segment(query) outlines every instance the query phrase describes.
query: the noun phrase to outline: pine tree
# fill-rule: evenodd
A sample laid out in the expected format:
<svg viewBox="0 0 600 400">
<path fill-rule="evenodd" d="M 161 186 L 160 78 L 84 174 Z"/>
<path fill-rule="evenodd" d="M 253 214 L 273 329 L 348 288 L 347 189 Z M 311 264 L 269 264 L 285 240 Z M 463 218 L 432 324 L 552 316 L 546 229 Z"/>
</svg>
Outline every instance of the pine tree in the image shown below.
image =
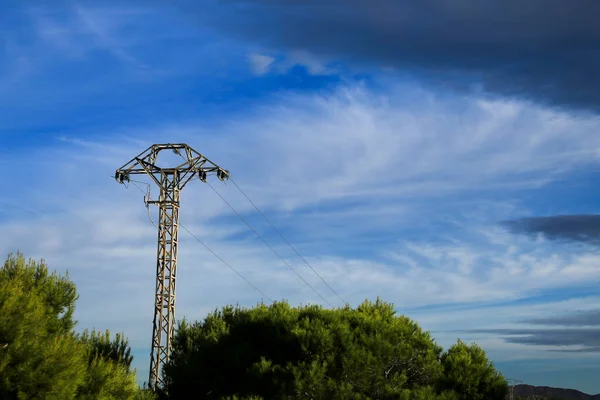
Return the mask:
<svg viewBox="0 0 600 400">
<path fill-rule="evenodd" d="M 75 285 L 68 277 L 49 271 L 44 261 L 26 260 L 22 254 L 9 255 L 0 271 L 0 400 L 38 399 L 53 400 L 135 400 L 151 400 L 157 398 L 152 392 L 140 390 L 136 384 L 135 371 L 130 370 L 132 359 L 130 347 L 126 339 L 118 333 L 113 340 L 107 330 L 104 334 L 94 331 L 77 335 L 73 330 L 75 323 L 73 316 L 77 294 Z"/>
<path fill-rule="evenodd" d="M 445 389 L 452 390 L 459 394 L 459 399 L 470 400 L 503 400 L 508 393 L 508 384 L 501 374 L 495 370 L 492 364 L 487 358 L 483 349 L 475 344 L 469 346 L 459 339 L 441 358 L 444 372 L 440 381 L 440 385 Z"/>
<path fill-rule="evenodd" d="M 84 346 L 79 342 L 71 330 L 74 325 L 72 317 L 75 301 L 77 297 L 74 285 L 66 279 L 55 274 L 50 274 L 44 262 L 26 261 L 23 255 L 9 256 L 0 271 L 0 361 L 0 392 L 6 399 L 27 399 L 31 398 L 58 399 L 72 399 L 85 376 Z"/>
<path fill-rule="evenodd" d="M 267 399 L 311 399 L 356 400 L 401 398 L 406 399 L 456 399 L 452 393 L 440 393 L 435 386 L 442 372 L 441 358 L 442 350 L 425 331 L 407 317 L 396 315 L 393 306 L 378 299 L 375 303 L 366 301 L 356 309 L 346 308 L 329 310 L 316 306 L 292 307 L 285 302 L 275 303 L 269 306 L 261 304 L 251 309 L 230 306 L 213 312 L 202 321 L 191 324 L 184 320 L 178 326 L 171 360 L 165 367 L 165 376 L 170 399 L 185 399 L 192 392 L 202 396 L 210 392 L 210 398 L 223 399 L 230 397 L 247 398 L 258 396 Z"/>
</svg>

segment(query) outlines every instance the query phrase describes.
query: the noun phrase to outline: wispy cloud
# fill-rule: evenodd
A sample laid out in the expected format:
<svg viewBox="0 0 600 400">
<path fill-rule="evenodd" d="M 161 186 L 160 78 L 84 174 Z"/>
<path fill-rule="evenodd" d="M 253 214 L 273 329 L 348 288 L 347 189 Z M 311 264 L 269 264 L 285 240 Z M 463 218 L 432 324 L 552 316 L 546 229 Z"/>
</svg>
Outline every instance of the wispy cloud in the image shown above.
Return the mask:
<svg viewBox="0 0 600 400">
<path fill-rule="evenodd" d="M 508 343 L 550 347 L 551 351 L 584 353 L 595 353 L 600 352 L 600 329 L 494 329 L 489 330 L 473 330 L 472 333 L 482 333 L 503 335 Z"/>
<path fill-rule="evenodd" d="M 72 7 L 33 7 L 29 9 L 30 20 L 37 35 L 44 43 L 49 51 L 55 56 L 59 55 L 70 59 L 81 60 L 98 51 L 104 51 L 126 66 L 135 70 L 139 73 L 147 71 L 149 67 L 136 58 L 130 48 L 140 44 L 139 30 L 144 30 L 143 26 L 137 28 L 139 34 L 131 35 L 131 28 L 144 19 L 152 16 L 152 9 L 142 8 L 135 8 L 117 9 L 110 7 L 88 7 L 73 4 Z M 152 39 L 147 36 L 144 41 Z"/>
<path fill-rule="evenodd" d="M 247 121 L 246 129 L 253 131 L 244 142 L 261 138 L 267 158 L 252 163 L 267 172 L 267 188 L 283 181 L 287 196 L 320 200 L 373 196 L 400 196 L 405 197 L 450 194 L 460 190 L 541 186 L 574 167 L 595 161 L 598 156 L 599 139 L 593 134 L 598 121 L 579 119 L 514 102 L 471 101 L 462 103 L 463 113 L 448 112 L 454 105 L 407 88 L 396 87 L 394 93 L 404 94 L 394 98 L 371 96 L 366 89 L 359 87 L 340 91 L 334 94 L 313 96 L 308 103 L 303 98 L 277 99 L 278 105 L 263 107 L 265 119 Z M 309 185 L 306 174 L 311 176 Z M 412 105 L 406 101 L 410 96 Z"/>
<path fill-rule="evenodd" d="M 149 105 L 160 109 L 162 116 L 175 107 L 180 115 L 184 109 L 189 117 L 189 104 L 179 101 L 173 105 L 164 99 L 175 98 L 182 85 L 190 89 L 212 87 L 213 91 L 223 90 L 215 81 L 221 82 L 231 73 L 238 79 L 252 76 L 243 62 L 246 50 L 231 42 L 185 22 L 177 11 L 168 5 L 157 3 L 141 5 L 132 3 L 125 7 L 115 7 L 115 3 L 81 2 L 67 2 L 49 7 L 38 1 L 10 9 L 10 18 L 6 18 L 6 51 L 0 53 L 0 103 L 4 111 L 0 113 L 0 130 L 14 133 L 24 129 L 69 130 L 76 126 L 117 125 L 125 121 L 154 118 L 158 115 Z M 35 119 L 26 117 L 31 113 L 37 114 Z M 85 112 L 94 107 L 95 113 Z M 64 128 L 67 119 L 70 127 Z M 148 99 L 156 99 L 159 105 Z"/>
<path fill-rule="evenodd" d="M 600 352 L 600 331 L 595 327 L 600 326 L 600 310 L 593 308 L 584 310 L 569 310 L 558 315 L 531 318 L 522 320 L 513 328 L 493 329 L 473 330 L 469 333 L 481 333 L 501 335 L 507 343 L 530 345 L 541 347 L 554 352 L 571 353 L 583 353 L 588 354 Z M 532 327 L 523 328 L 522 325 L 538 326 L 542 324 L 546 328 Z M 560 310 L 554 310 L 554 313 L 560 312 Z"/>
<path fill-rule="evenodd" d="M 114 37 L 114 27 L 106 23 L 112 23 L 120 17 L 122 18 L 123 14 L 131 14 L 133 10 L 126 10 L 129 12 L 121 12 L 116 16 L 114 12 L 109 15 L 104 15 L 94 16 L 94 12 L 79 6 L 74 7 L 75 13 L 88 33 L 93 34 L 97 45 L 104 48 L 117 58 L 140 70 L 149 68 L 144 65 L 123 48 L 122 44 L 132 40 L 121 34 L 118 38 Z M 136 20 L 144 15 L 139 9 L 135 14 Z"/>
<path fill-rule="evenodd" d="M 580 311 L 565 315 L 557 315 L 552 317 L 538 318 L 527 321 L 522 321 L 535 325 L 560 326 L 586 327 L 588 326 L 600 326 L 600 309 L 593 309 L 595 310 Z"/>
<path fill-rule="evenodd" d="M 335 68 L 327 62 L 303 50 L 293 50 L 281 55 L 277 57 L 256 52 L 253 52 L 248 55 L 248 59 L 252 72 L 256 75 L 261 76 L 268 73 L 285 74 L 289 73 L 294 67 L 303 67 L 309 75 L 316 76 L 336 75 L 342 71 Z"/>
<path fill-rule="evenodd" d="M 576 299 L 587 285 L 600 280 L 599 255 L 551 245 L 546 239 L 515 236 L 495 224 L 531 211 L 515 205 L 514 195 L 548 184 L 596 161 L 600 144 L 597 120 L 577 118 L 521 102 L 490 102 L 475 98 L 450 101 L 413 85 L 394 86 L 382 93 L 360 84 L 316 95 L 285 94 L 256 106 L 253 110 L 210 120 L 210 129 L 194 121 L 158 126 L 139 126 L 110 135 L 99 131 L 96 139 L 82 139 L 75 134 L 29 153 L 14 153 L 6 157 L 22 166 L 10 175 L 10 183 L 29 182 L 21 191 L 3 193 L 3 202 L 16 202 L 44 216 L 23 212 L 0 220 L 0 253 L 18 249 L 33 257 L 45 257 L 53 267 L 68 270 L 82 292 L 77 315 L 82 328 L 93 326 L 125 331 L 137 348 L 148 347 L 154 282 L 156 232 L 147 215 L 140 192 L 134 185 L 126 189 L 111 178 L 115 170 L 153 142 L 187 142 L 224 168 L 293 243 L 300 241 L 299 249 L 314 268 L 351 304 L 379 295 L 407 311 L 427 328 L 439 330 L 444 317 L 451 314 L 442 307 L 473 307 L 464 317 L 486 313 L 485 308 L 500 303 L 515 304 L 549 291 L 563 290 Z M 272 298 L 287 298 L 293 303 L 319 302 L 319 298 L 250 232 L 207 186 L 194 181 L 182 194 L 181 222 Z M 179 262 L 178 317 L 201 318 L 209 310 L 227 303 L 255 304 L 261 296 L 182 231 Z M 233 185 L 214 185 L 314 287 L 334 303 L 335 297 L 275 236 Z M 524 343 L 505 343 L 498 332 L 481 343 L 497 351 Z M 471 328 L 508 329 L 516 325 L 506 318 L 502 327 L 473 317 Z M 443 345 L 452 343 L 454 332 L 440 335 Z M 460 317 L 440 330 L 459 329 Z"/>
<path fill-rule="evenodd" d="M 263 75 L 269 72 L 272 65 L 275 61 L 274 57 L 257 53 L 251 53 L 248 57 L 250 64 L 252 70 L 254 74 L 259 75 Z"/>
<path fill-rule="evenodd" d="M 284 72 L 296 66 L 302 66 L 312 75 L 329 75 L 334 74 L 338 71 L 330 65 L 330 62 L 326 61 L 322 57 L 318 57 L 304 50 L 292 50 L 287 52 L 284 60 L 279 63 L 279 69 Z"/>
<path fill-rule="evenodd" d="M 232 175 L 261 207 L 270 213 L 282 212 L 276 220 L 293 218 L 291 212 L 312 209 L 319 213 L 322 228 L 316 230 L 313 237 L 353 239 L 370 227 L 391 235 L 423 219 L 415 210 L 426 212 L 440 207 L 433 202 L 423 210 L 411 208 L 412 200 L 467 195 L 476 187 L 519 189 L 522 180 L 543 182 L 595 160 L 598 141 L 594 121 L 574 119 L 520 103 L 492 103 L 475 100 L 464 103 L 466 112 L 457 117 L 451 105 L 417 90 L 412 91 L 413 110 L 400 108 L 403 99 L 381 94 L 374 102 L 365 88 L 354 88 L 324 96 L 279 98 L 276 105 L 265 105 L 258 116 L 243 115 L 216 128 L 223 134 L 203 137 L 201 151 L 232 171 Z M 400 300 L 424 304 L 451 301 L 472 301 L 509 299 L 530 290 L 584 282 L 595 276 L 593 255 L 538 254 L 509 235 L 495 232 L 506 243 L 491 251 L 492 242 L 476 244 L 461 241 L 445 245 L 403 239 L 403 246 L 384 249 L 408 256 L 420 267 L 412 273 L 401 264 L 387 260 L 383 263 L 343 257 L 339 241 L 326 264 L 333 268 L 330 278 L 337 281 L 343 274 L 345 282 L 367 285 L 374 291 L 384 291 L 392 295 L 398 287 L 414 279 L 424 283 L 413 285 Z M 60 203 L 66 191 L 76 190 L 88 196 L 76 196 L 68 208 L 89 209 L 88 202 L 106 210 L 116 207 L 146 219 L 142 205 L 118 206 L 122 199 L 107 200 L 106 194 L 117 190 L 109 176 L 141 148 L 130 144 L 114 146 L 106 142 L 52 154 L 57 165 L 34 178 L 40 192 L 63 189 L 36 205 Z M 199 186 L 186 188 L 183 201 L 190 204 L 182 216 L 229 227 L 232 223 L 213 218 L 230 213 L 220 200 Z M 143 140 L 150 142 L 167 136 L 172 140 L 194 142 L 199 139 L 190 127 L 157 129 Z M 242 213 L 252 207 L 230 186 L 218 187 Z M 369 210 L 360 224 L 356 224 L 355 207 Z M 115 232 L 97 237 L 119 243 L 121 239 Z M 394 209 L 398 220 L 389 219 L 392 203 L 403 202 Z M 303 221 L 292 221 L 296 229 L 303 229 Z M 201 207 L 195 207 L 194 198 L 202 198 Z M 523 137 L 534 125 L 536 134 Z M 332 205 L 328 211 L 317 211 L 328 204 Z M 97 210 L 97 218 L 110 226 Z M 566 141 L 564 132 L 575 132 Z M 428 267 L 440 269 L 434 276 Z M 234 137 L 239 146 L 229 146 Z M 462 236 L 469 231 L 461 228 Z M 141 192 L 135 198 L 141 202 Z M 104 232 L 99 226 L 94 232 Z"/>
</svg>

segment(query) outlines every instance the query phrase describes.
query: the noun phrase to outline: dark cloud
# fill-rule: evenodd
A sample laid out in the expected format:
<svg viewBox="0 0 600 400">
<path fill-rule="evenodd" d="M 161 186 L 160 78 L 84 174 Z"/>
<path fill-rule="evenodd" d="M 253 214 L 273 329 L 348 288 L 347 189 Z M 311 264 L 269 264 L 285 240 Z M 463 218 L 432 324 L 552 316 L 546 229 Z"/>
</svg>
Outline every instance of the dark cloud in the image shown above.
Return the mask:
<svg viewBox="0 0 600 400">
<path fill-rule="evenodd" d="M 600 245 L 600 215 L 590 214 L 588 215 L 561 215 L 545 217 L 526 218 L 510 221 L 506 221 L 503 223 L 508 229 L 514 233 L 531 234 L 542 234 L 550 240 L 575 242 L 581 242 L 594 245 Z"/>
<path fill-rule="evenodd" d="M 583 328 L 586 327 L 600 327 L 600 309 L 586 311 L 549 317 L 528 319 L 520 322 L 535 325 L 555 326 L 570 327 L 568 328 L 528 329 L 506 329 L 472 330 L 467 332 L 476 333 L 497 334 L 503 337 L 507 343 L 513 343 L 537 346 L 564 346 L 568 348 L 557 350 L 550 350 L 557 352 L 600 352 L 600 328 Z M 569 349 L 570 346 L 579 348 L 573 349 Z"/>
<path fill-rule="evenodd" d="M 345 0 L 208 0 L 201 2 L 178 0 L 179 7 L 187 12 L 192 11 L 204 26 L 209 26 L 241 39 L 259 44 L 264 47 L 283 51 L 301 49 L 325 58 L 351 61 L 357 65 L 386 66 L 413 71 L 440 82 L 450 82 L 456 86 L 470 87 L 475 86 L 496 94 L 523 97 L 558 106 L 600 111 L 600 24 L 597 20 L 600 13 L 600 2 L 596 0 L 580 0 L 576 2 L 564 0 Z"/>
<path fill-rule="evenodd" d="M 595 310 L 591 310 L 583 312 L 578 312 L 567 315 L 564 315 L 526 320 L 520 322 L 536 325 L 557 326 L 583 327 L 590 326 L 600 326 L 600 309 Z"/>
<path fill-rule="evenodd" d="M 488 330 L 471 330 L 470 333 L 476 333 L 497 334 L 503 337 L 507 343 L 523 344 L 537 346 L 583 346 L 579 349 L 563 349 L 558 351 L 567 352 L 600 352 L 600 329 L 492 329 Z"/>
</svg>

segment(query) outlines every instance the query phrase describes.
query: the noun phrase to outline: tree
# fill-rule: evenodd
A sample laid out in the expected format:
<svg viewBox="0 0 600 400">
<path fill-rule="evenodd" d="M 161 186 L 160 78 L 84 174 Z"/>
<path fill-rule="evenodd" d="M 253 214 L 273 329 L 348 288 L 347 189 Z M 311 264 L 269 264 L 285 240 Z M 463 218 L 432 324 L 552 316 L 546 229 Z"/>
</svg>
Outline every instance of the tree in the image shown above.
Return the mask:
<svg viewBox="0 0 600 400">
<path fill-rule="evenodd" d="M 503 400 L 506 396 L 508 392 L 508 385 L 502 374 L 495 370 L 492 363 L 488 360 L 483 349 L 475 344 L 467 345 L 459 339 L 442 357 L 441 361 L 443 368 L 443 374 L 440 380 L 440 385 L 442 389 L 451 390 L 459 394 L 459 399 L 470 400 Z"/>
<path fill-rule="evenodd" d="M 117 333 L 113 340 L 108 329 L 103 334 L 94 330 L 92 331 L 84 330 L 84 332 L 79 336 L 81 341 L 88 345 L 88 359 L 90 363 L 98 357 L 109 360 L 124 367 L 127 372 L 130 372 L 131 364 L 133 360 L 128 340 L 121 334 Z"/>
<path fill-rule="evenodd" d="M 374 303 L 366 301 L 355 309 L 348 307 L 330 310 L 317 306 L 292 307 L 284 301 L 269 305 L 261 304 L 251 309 L 229 306 L 211 313 L 203 321 L 190 324 L 185 320 L 180 323 L 173 341 L 173 353 L 163 372 L 169 399 L 189 398 L 190 393 L 200 398 L 242 400 L 285 399 L 377 400 L 381 399 L 422 400 L 502 399 L 507 392 L 507 383 L 487 359 L 483 350 L 475 345 L 468 346 L 460 341 L 444 353 L 427 332 L 405 316 L 395 314 L 393 305 L 378 300 Z M 110 332 L 85 331 L 81 334 L 75 334 L 73 315 L 77 294 L 74 283 L 66 276 L 50 273 L 44 261 L 36 262 L 17 254 L 8 258 L 0 270 L 0 399 L 154 400 L 157 394 L 137 388 L 129 343 L 121 334 L 111 337 Z"/>
<path fill-rule="evenodd" d="M 56 399 L 70 399 L 74 397 L 77 388 L 84 378 L 84 349 L 71 330 L 74 325 L 73 317 L 74 303 L 77 297 L 74 285 L 66 278 L 61 277 L 54 273 L 50 274 L 44 262 L 37 263 L 31 260 L 27 261 L 20 253 L 15 256 L 10 255 L 0 270 L 0 342 L 3 346 L 0 350 L 0 396 L 6 399 L 26 399 L 33 398 Z"/>
<path fill-rule="evenodd" d="M 108 330 L 104 335 L 94 331 L 77 335 L 73 330 L 75 323 L 73 316 L 77 294 L 75 284 L 69 280 L 68 275 L 62 276 L 55 272 L 50 273 L 44 261 L 25 260 L 24 256 L 20 253 L 8 256 L 0 271 L 0 400 L 32 399 L 63 400 L 73 399 L 126 400 L 130 399 L 147 400 L 156 398 L 152 393 L 139 390 L 135 380 L 135 372 L 130 371 L 131 359 L 129 344 L 121 334 L 112 339 Z"/>
<path fill-rule="evenodd" d="M 137 385 L 134 374 L 130 370 L 132 359 L 131 352 L 128 342 L 122 335 L 118 334 L 113 340 L 108 329 L 104 334 L 94 331 L 90 332 L 86 330 L 79 336 L 79 340 L 85 344 L 86 349 L 87 371 L 86 378 L 77 390 L 77 399 L 86 400 L 133 399 L 140 389 Z"/>
<path fill-rule="evenodd" d="M 458 400 L 458 397 L 455 392 L 447 391 L 439 393 L 431 386 L 427 386 L 427 387 L 410 390 L 404 390 L 400 396 L 400 400 Z"/>
<path fill-rule="evenodd" d="M 269 306 L 261 304 L 251 310 L 230 306 L 213 312 L 202 321 L 191 324 L 184 320 L 179 324 L 173 342 L 172 356 L 164 371 L 167 390 L 171 399 L 183 399 L 191 393 L 216 399 L 231 397 L 246 398 L 257 396 L 267 399 L 374 399 L 404 398 L 408 399 L 453 398 L 448 394 L 440 395 L 433 387 L 442 372 L 440 361 L 442 350 L 418 325 L 406 317 L 396 315 L 393 306 L 378 299 L 375 303 L 366 301 L 355 310 L 348 307 L 329 311 L 318 306 L 290 307 L 286 302 L 277 302 Z"/>
</svg>

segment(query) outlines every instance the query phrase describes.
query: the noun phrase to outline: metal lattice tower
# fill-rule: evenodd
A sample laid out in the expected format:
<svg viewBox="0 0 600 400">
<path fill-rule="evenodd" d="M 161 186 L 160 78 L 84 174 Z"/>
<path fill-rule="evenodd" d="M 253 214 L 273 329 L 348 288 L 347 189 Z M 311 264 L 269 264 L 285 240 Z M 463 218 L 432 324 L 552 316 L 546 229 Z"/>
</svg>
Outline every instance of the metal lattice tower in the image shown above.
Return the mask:
<svg viewBox="0 0 600 400">
<path fill-rule="evenodd" d="M 159 199 L 155 201 L 146 200 L 146 204 L 155 204 L 159 207 L 156 276 L 155 307 L 154 316 L 150 368 L 148 385 L 154 389 L 164 386 L 162 374 L 162 368 L 169 358 L 171 347 L 171 341 L 175 324 L 175 298 L 178 240 L 180 193 L 184 187 L 192 178 L 197 177 L 205 183 L 208 174 L 215 173 L 220 180 L 229 179 L 229 172 L 216 165 L 186 144 L 154 144 L 134 158 L 122 167 L 116 170 L 115 179 L 120 183 L 130 182 L 130 175 L 137 174 L 149 175 L 160 189 Z M 156 165 L 158 154 L 165 150 L 170 150 L 180 156 L 184 162 L 177 166 L 165 168 Z"/>
<path fill-rule="evenodd" d="M 509 400 L 514 400 L 514 388 L 515 386 L 523 383 L 523 382 L 517 379 L 513 378 L 509 378 L 507 379 L 509 386 Z"/>
</svg>

